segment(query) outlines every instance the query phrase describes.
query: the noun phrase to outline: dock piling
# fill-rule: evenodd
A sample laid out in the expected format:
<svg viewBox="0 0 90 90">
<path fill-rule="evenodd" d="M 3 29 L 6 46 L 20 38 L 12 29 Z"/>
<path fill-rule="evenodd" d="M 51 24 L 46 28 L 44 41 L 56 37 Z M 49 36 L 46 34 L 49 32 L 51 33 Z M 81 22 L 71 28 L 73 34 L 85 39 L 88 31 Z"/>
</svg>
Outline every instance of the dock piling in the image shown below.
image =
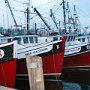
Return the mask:
<svg viewBox="0 0 90 90">
<path fill-rule="evenodd" d="M 29 81 L 30 86 L 30 90 L 44 90 L 44 80 L 43 75 L 42 62 L 42 58 L 38 56 L 27 56 L 26 58 L 26 62 L 28 71 Z"/>
</svg>

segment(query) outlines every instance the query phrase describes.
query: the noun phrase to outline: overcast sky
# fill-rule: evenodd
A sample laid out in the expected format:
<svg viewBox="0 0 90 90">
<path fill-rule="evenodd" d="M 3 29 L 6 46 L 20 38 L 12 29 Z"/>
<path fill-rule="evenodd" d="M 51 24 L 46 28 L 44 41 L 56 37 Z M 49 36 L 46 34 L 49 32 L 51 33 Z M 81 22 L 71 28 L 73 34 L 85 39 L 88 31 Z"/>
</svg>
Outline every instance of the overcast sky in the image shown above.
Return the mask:
<svg viewBox="0 0 90 90">
<path fill-rule="evenodd" d="M 62 3 L 62 0 L 30 0 L 30 8 L 31 12 L 33 12 L 33 10 L 31 8 L 33 7 L 37 8 L 37 9 L 43 16 L 48 23 L 52 22 L 51 21 L 50 16 L 49 18 L 50 13 L 50 9 L 52 9 L 54 13 L 57 20 L 58 20 L 58 17 L 61 21 L 62 16 L 61 11 L 62 13 L 62 6 L 59 5 Z M 69 1 L 70 5 L 70 8 L 73 8 L 74 3 L 76 6 L 77 11 L 80 21 L 82 25 L 82 26 L 86 27 L 84 26 L 90 26 L 90 9 L 89 11 L 90 7 L 90 0 L 67 0 L 65 1 Z M 27 4 L 26 4 L 29 0 L 8 0 L 12 9 L 14 16 L 18 24 L 25 24 L 26 22 L 26 14 L 23 12 L 26 10 Z M 0 0 L 0 18 L 1 16 L 0 21 L 0 26 L 7 27 L 5 28 L 12 26 L 10 25 L 14 25 L 14 23 L 11 15 L 9 9 L 5 3 L 5 0 Z M 34 18 L 33 19 L 33 20 L 31 20 L 31 23 L 35 22 L 33 21 L 34 20 L 35 20 L 38 21 L 39 17 L 34 15 L 29 16 Z M 40 23 L 39 21 L 38 23 Z"/>
</svg>

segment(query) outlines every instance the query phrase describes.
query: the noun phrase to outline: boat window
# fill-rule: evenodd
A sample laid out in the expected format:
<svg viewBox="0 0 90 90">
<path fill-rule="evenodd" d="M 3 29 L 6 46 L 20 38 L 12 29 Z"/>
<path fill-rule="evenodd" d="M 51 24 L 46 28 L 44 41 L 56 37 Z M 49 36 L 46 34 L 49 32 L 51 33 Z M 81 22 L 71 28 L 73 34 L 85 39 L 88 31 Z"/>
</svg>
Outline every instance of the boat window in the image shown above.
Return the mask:
<svg viewBox="0 0 90 90">
<path fill-rule="evenodd" d="M 82 38 L 82 42 L 85 42 L 85 38 Z"/>
<path fill-rule="evenodd" d="M 35 43 L 38 43 L 38 41 L 37 37 L 34 37 L 35 41 Z"/>
<path fill-rule="evenodd" d="M 73 39 L 73 36 L 71 36 L 70 41 L 74 40 Z"/>
<path fill-rule="evenodd" d="M 19 41 L 18 42 L 18 44 L 21 44 L 21 38 L 16 38 L 15 40 Z"/>
<path fill-rule="evenodd" d="M 75 39 L 75 36 L 72 36 L 72 41 L 76 40 Z"/>
<path fill-rule="evenodd" d="M 75 39 L 75 35 L 73 39 L 74 41 Z"/>
<path fill-rule="evenodd" d="M 24 43 L 28 43 L 28 37 L 23 37 L 23 41 Z"/>
<path fill-rule="evenodd" d="M 6 39 L 1 39 L 1 43 L 3 44 L 4 43 L 8 43 L 8 40 Z"/>
<path fill-rule="evenodd" d="M 11 42 L 11 39 L 8 39 L 8 42 Z"/>
<path fill-rule="evenodd" d="M 68 42 L 70 40 L 70 36 L 68 36 L 67 39 Z"/>
<path fill-rule="evenodd" d="M 45 39 L 45 42 L 47 42 L 47 39 Z"/>
<path fill-rule="evenodd" d="M 29 37 L 30 43 L 34 43 L 33 37 Z"/>
<path fill-rule="evenodd" d="M 62 38 L 63 37 L 60 37 L 60 41 Z"/>
<path fill-rule="evenodd" d="M 90 37 L 88 37 L 88 41 L 90 42 Z"/>
<path fill-rule="evenodd" d="M 54 37 L 53 40 L 56 41 L 58 40 L 58 37 Z"/>
</svg>

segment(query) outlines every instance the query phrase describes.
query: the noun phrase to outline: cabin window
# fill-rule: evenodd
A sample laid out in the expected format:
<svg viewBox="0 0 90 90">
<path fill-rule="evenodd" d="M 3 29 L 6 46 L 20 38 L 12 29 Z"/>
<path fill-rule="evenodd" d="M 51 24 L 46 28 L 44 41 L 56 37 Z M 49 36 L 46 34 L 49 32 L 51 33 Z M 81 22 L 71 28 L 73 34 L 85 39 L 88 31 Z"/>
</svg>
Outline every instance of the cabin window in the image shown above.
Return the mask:
<svg viewBox="0 0 90 90">
<path fill-rule="evenodd" d="M 23 37 L 23 41 L 24 43 L 28 43 L 28 37 Z"/>
<path fill-rule="evenodd" d="M 21 44 L 21 38 L 17 38 L 18 40 L 18 44 Z"/>
<path fill-rule="evenodd" d="M 74 41 L 75 39 L 75 35 L 73 39 Z"/>
<path fill-rule="evenodd" d="M 56 41 L 58 40 L 58 37 L 54 37 L 53 40 Z"/>
<path fill-rule="evenodd" d="M 47 39 L 45 39 L 45 42 L 47 42 Z"/>
<path fill-rule="evenodd" d="M 8 43 L 7 39 L 1 39 L 1 43 Z"/>
<path fill-rule="evenodd" d="M 36 36 L 35 39 L 35 43 L 38 43 L 38 40 Z"/>
<path fill-rule="evenodd" d="M 8 39 L 8 42 L 11 42 L 11 39 Z"/>
<path fill-rule="evenodd" d="M 73 37 L 72 35 L 70 38 L 70 41 L 72 41 Z"/>
<path fill-rule="evenodd" d="M 90 43 L 90 37 L 87 38 Z"/>
<path fill-rule="evenodd" d="M 70 40 L 70 36 L 68 36 L 67 39 L 68 42 Z"/>
<path fill-rule="evenodd" d="M 30 43 L 34 43 L 33 37 L 29 37 Z"/>
<path fill-rule="evenodd" d="M 84 39 L 83 37 L 82 42 L 85 42 L 85 38 Z"/>
<path fill-rule="evenodd" d="M 60 37 L 60 41 L 62 38 L 63 37 Z"/>
</svg>

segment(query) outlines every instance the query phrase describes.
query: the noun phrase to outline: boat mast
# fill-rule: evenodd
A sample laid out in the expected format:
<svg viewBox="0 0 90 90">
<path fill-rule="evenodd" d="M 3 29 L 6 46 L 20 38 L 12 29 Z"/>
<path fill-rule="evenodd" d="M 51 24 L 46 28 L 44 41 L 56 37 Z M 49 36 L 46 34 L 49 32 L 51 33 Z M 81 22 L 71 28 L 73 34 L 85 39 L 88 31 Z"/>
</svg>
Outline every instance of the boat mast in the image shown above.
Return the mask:
<svg viewBox="0 0 90 90">
<path fill-rule="evenodd" d="M 30 0 L 28 0 L 27 7 L 27 11 L 26 9 L 27 13 L 27 34 L 29 34 L 30 24 L 30 9 L 29 11 L 30 5 Z"/>
<path fill-rule="evenodd" d="M 63 0 L 63 10 L 64 22 L 64 30 L 65 28 L 64 33 L 66 33 L 66 15 L 65 4 L 65 0 Z"/>
<path fill-rule="evenodd" d="M 76 14 L 76 9 L 74 4 L 74 29 L 76 29 L 76 17 L 77 19 Z"/>
</svg>

